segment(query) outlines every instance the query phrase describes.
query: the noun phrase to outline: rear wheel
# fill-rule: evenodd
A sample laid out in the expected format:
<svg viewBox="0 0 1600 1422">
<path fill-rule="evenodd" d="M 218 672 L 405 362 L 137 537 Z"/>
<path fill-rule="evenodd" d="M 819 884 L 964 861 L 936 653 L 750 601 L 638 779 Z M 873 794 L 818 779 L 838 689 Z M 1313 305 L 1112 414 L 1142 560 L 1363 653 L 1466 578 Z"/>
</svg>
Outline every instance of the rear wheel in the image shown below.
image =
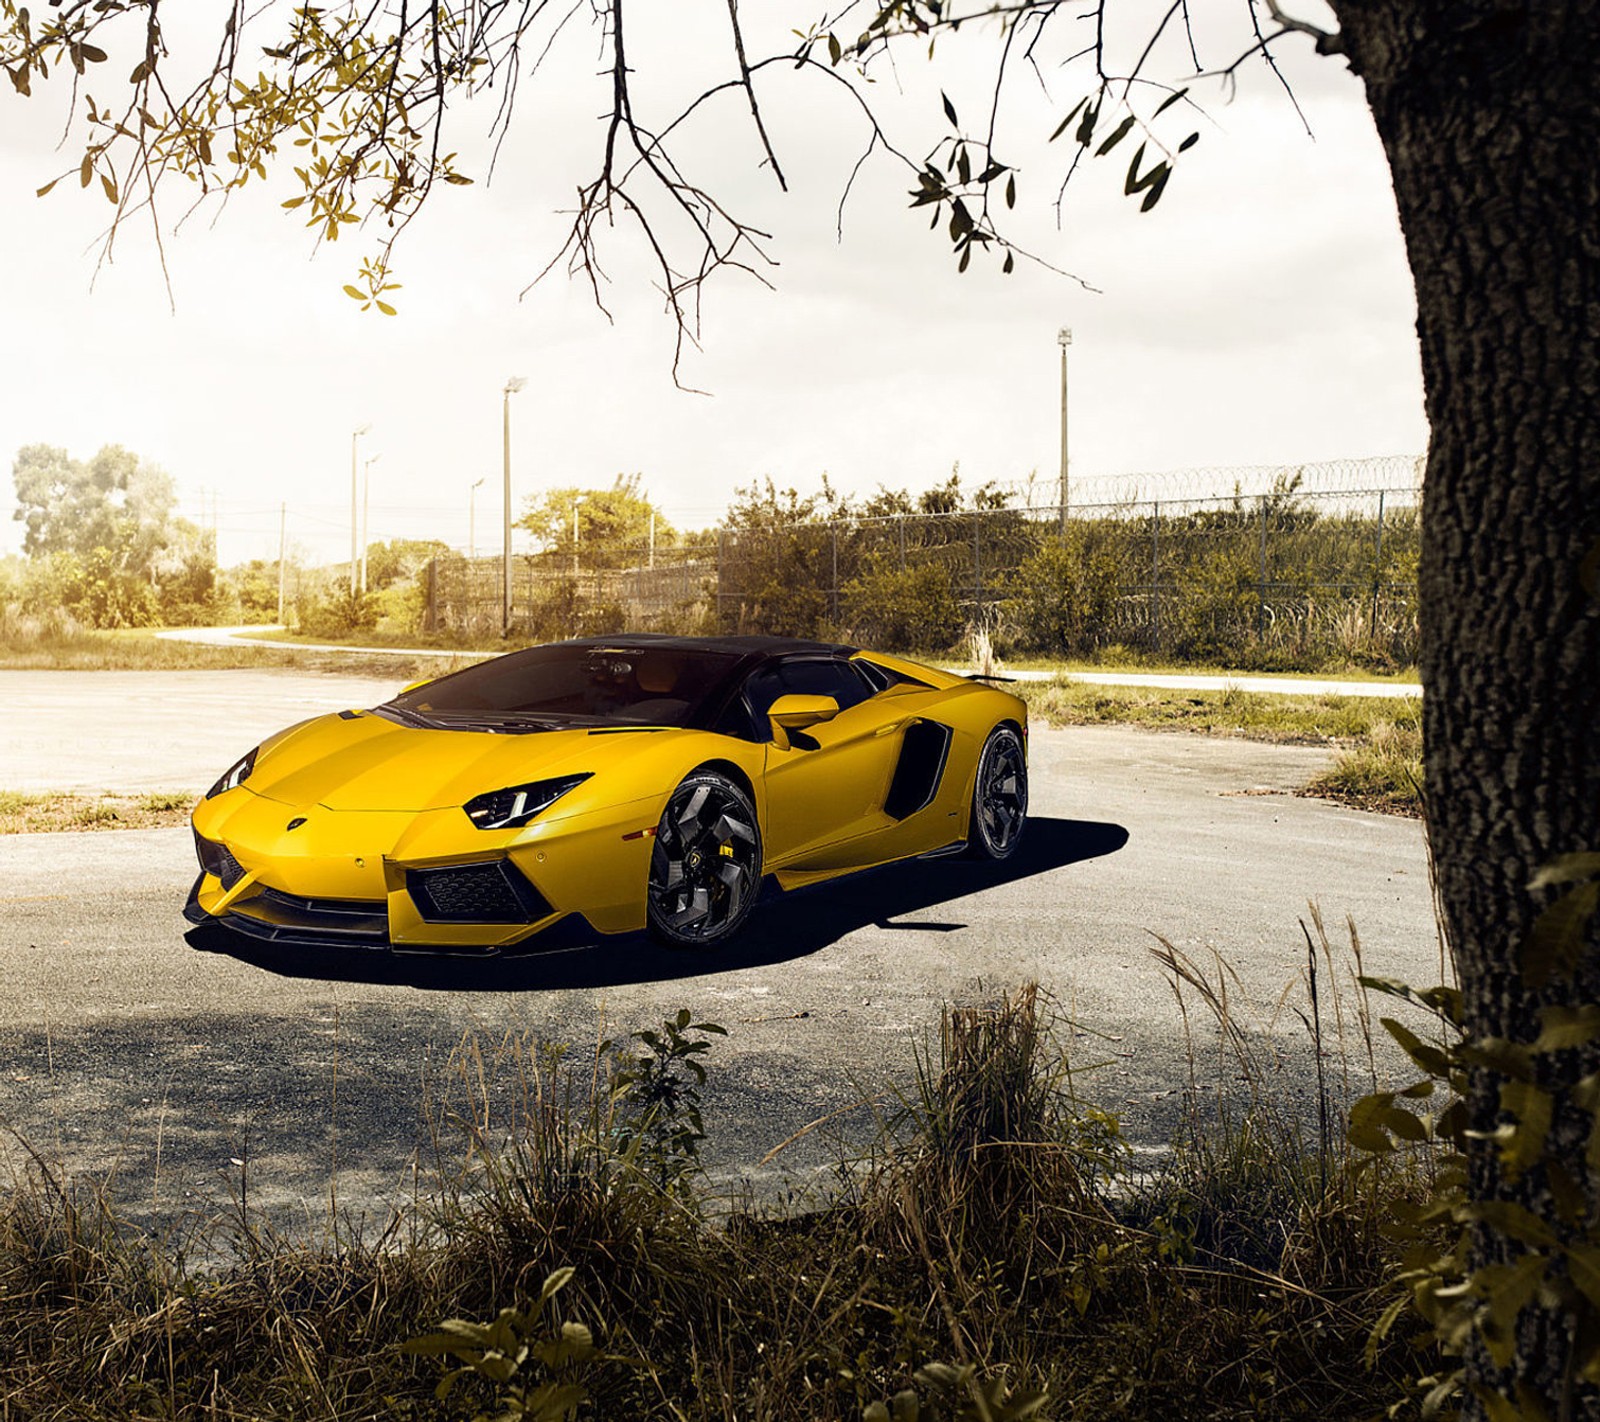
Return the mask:
<svg viewBox="0 0 1600 1422">
<path fill-rule="evenodd" d="M 652 934 L 670 945 L 690 947 L 717 947 L 738 932 L 754 905 L 761 880 L 761 846 L 755 808 L 742 788 L 724 776 L 710 771 L 698 771 L 687 776 L 670 797 L 655 833 L 647 891 L 647 921 Z"/>
<path fill-rule="evenodd" d="M 1026 756 L 1020 735 L 1011 726 L 999 726 L 990 734 L 980 754 L 973 792 L 967 848 L 970 857 L 994 861 L 1008 858 L 1019 844 L 1026 821 L 1028 797 Z"/>
</svg>

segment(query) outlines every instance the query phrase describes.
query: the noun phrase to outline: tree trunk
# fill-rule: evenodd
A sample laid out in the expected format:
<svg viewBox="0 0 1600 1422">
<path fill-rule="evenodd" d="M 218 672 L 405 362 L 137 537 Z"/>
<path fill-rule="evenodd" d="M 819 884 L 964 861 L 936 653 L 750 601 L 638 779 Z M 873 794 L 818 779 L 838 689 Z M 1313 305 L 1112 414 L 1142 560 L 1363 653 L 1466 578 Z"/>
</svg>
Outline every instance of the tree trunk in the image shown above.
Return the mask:
<svg viewBox="0 0 1600 1422">
<path fill-rule="evenodd" d="M 1428 823 L 1444 916 L 1460 972 L 1469 1034 L 1530 1040 L 1542 1002 L 1600 1003 L 1600 962 L 1592 927 L 1577 978 L 1534 993 L 1520 975 L 1520 947 L 1549 893 L 1529 893 L 1533 871 L 1560 853 L 1600 848 L 1600 608 L 1583 586 L 1582 566 L 1600 543 L 1600 89 L 1600 5 L 1498 0 L 1332 0 L 1350 65 L 1362 79 L 1390 165 L 1414 282 L 1431 443 L 1424 489 L 1420 587 Z M 1520 1380 L 1557 1406 L 1572 1345 L 1565 1323 L 1533 1307 L 1524 1311 L 1513 1369 L 1501 1375 L 1482 1354 L 1468 1357 L 1469 1377 L 1512 1397 Z M 1473 1195 L 1513 1200 L 1554 1221 L 1547 1170 L 1505 1179 L 1492 1146 L 1478 1141 L 1470 1158 Z M 1600 1203 L 1583 1155 L 1592 1117 L 1561 1101 L 1548 1141 L 1574 1181 L 1585 1182 L 1592 1219 Z M 1471 1101 L 1474 1129 L 1491 1130 L 1497 1121 L 1496 1081 L 1481 1071 Z M 1481 1233 L 1475 1265 L 1508 1260 L 1521 1248 L 1500 1234 Z M 1572 1415 L 1596 1415 L 1593 1394 L 1578 1394 Z M 1590 1044 L 1583 1070 L 1600 1068 L 1600 1049 Z"/>
</svg>

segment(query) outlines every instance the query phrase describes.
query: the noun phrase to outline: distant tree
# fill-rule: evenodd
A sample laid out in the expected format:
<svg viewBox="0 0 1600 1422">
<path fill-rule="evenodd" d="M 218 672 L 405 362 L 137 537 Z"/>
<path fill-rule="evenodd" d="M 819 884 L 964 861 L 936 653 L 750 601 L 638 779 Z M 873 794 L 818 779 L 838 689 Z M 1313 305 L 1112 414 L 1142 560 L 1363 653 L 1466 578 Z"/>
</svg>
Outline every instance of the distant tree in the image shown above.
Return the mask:
<svg viewBox="0 0 1600 1422">
<path fill-rule="evenodd" d="M 17 503 L 13 518 L 25 525 L 24 550 L 30 556 L 67 551 L 85 559 L 97 549 L 107 550 L 117 571 L 144 575 L 170 536 L 169 520 L 177 501 L 169 475 L 118 445 L 107 445 L 86 463 L 71 458 L 64 449 L 38 444 L 21 448 L 12 466 Z"/>
<path fill-rule="evenodd" d="M 769 477 L 764 484 L 738 489 L 722 524 L 719 541 L 719 602 L 724 631 L 817 637 L 828 628 L 832 615 L 830 592 L 838 549 L 836 524 L 852 512 L 849 500 L 838 496 L 824 475 L 821 493 L 804 497 L 792 488 L 780 491 Z"/>
<path fill-rule="evenodd" d="M 369 544 L 367 556 L 369 589 L 376 592 L 398 581 L 410 581 L 432 559 L 450 551 L 449 545 L 438 540 L 396 539 L 391 541 Z"/>
<path fill-rule="evenodd" d="M 88 462 L 75 460 L 63 449 L 39 444 L 20 449 L 12 466 L 17 502 L 13 517 L 24 524 L 24 550 L 31 559 L 53 562 L 52 581 L 60 588 L 61 606 L 96 627 L 145 626 L 162 619 L 162 582 L 169 579 L 187 620 L 196 604 L 208 603 L 211 560 L 199 547 L 194 526 L 175 527 L 171 518 L 176 499 L 169 475 L 120 446 L 106 445 Z M 170 550 L 175 537 L 182 548 Z"/>
<path fill-rule="evenodd" d="M 675 545 L 679 535 L 641 488 L 640 474 L 617 475 L 610 488 L 585 489 L 574 486 L 557 488 L 529 501 L 515 526 L 529 530 L 557 561 L 572 560 L 575 536 L 583 567 L 622 567 L 645 563 L 650 545 L 653 518 L 655 547 L 659 550 Z"/>
</svg>

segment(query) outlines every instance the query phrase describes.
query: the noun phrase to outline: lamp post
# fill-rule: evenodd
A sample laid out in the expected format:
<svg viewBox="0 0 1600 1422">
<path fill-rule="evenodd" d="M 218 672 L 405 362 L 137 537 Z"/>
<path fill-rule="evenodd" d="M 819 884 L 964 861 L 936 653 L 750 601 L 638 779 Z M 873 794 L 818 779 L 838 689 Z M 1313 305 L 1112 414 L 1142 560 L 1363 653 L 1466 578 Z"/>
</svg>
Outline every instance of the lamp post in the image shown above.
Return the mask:
<svg viewBox="0 0 1600 1422">
<path fill-rule="evenodd" d="M 509 407 L 510 396 L 522 390 L 527 382 L 525 377 L 516 376 L 508 379 L 503 389 L 503 548 L 502 571 L 502 636 L 509 635 L 512 609 L 511 538 L 512 516 L 511 493 L 511 427 Z"/>
<path fill-rule="evenodd" d="M 574 579 L 578 578 L 580 571 L 579 547 L 580 539 L 579 507 L 586 501 L 586 495 L 578 495 L 574 497 L 573 510 L 573 540 L 572 571 Z"/>
<path fill-rule="evenodd" d="M 370 487 L 370 465 L 381 457 L 381 452 L 367 457 L 363 463 L 362 506 L 360 540 L 360 568 L 359 587 L 360 593 L 364 596 L 367 590 L 369 536 L 368 531 L 368 522 Z"/>
<path fill-rule="evenodd" d="M 475 499 L 476 491 L 486 480 L 486 475 L 471 485 L 469 489 L 469 561 L 475 560 Z"/>
<path fill-rule="evenodd" d="M 1061 351 L 1061 398 L 1059 516 L 1061 535 L 1065 536 L 1067 525 L 1069 494 L 1068 414 L 1068 349 L 1073 341 L 1070 328 L 1062 327 L 1058 332 L 1058 340 Z"/>
<path fill-rule="evenodd" d="M 352 598 L 358 594 L 358 534 L 357 511 L 358 481 L 358 458 L 357 447 L 359 438 L 370 431 L 372 427 L 369 421 L 354 429 L 351 436 L 351 546 L 350 591 Z"/>
</svg>

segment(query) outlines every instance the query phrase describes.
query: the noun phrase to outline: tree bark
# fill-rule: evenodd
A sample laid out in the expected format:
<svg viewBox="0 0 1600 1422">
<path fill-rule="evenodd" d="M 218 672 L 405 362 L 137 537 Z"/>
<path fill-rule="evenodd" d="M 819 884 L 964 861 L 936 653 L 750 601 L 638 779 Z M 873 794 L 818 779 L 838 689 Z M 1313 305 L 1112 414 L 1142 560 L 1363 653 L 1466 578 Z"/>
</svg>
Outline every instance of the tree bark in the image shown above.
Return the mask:
<svg viewBox="0 0 1600 1422">
<path fill-rule="evenodd" d="M 1558 854 L 1600 847 L 1600 608 L 1583 586 L 1581 568 L 1600 543 L 1600 167 L 1600 6 L 1578 0 L 1532 4 L 1495 0 L 1333 0 L 1344 53 L 1363 82 L 1389 162 L 1416 290 L 1427 411 L 1432 433 L 1424 490 L 1420 585 L 1428 825 L 1443 913 L 1462 981 L 1468 1034 L 1531 1040 L 1543 1002 L 1600 1003 L 1600 958 L 1592 928 L 1576 980 L 1530 991 L 1520 972 L 1520 947 L 1549 894 L 1528 891 L 1535 870 Z M 1518 1381 L 1539 1391 L 1556 1415 L 1572 1340 L 1559 1320 L 1532 1307 L 1523 1313 L 1514 1367 L 1502 1375 L 1482 1353 L 1468 1356 L 1468 1376 L 1513 1397 Z M 1468 1159 L 1474 1196 L 1515 1200 L 1553 1222 L 1548 1173 L 1542 1167 L 1508 1180 L 1490 1143 L 1477 1142 Z M 1585 1182 L 1592 1219 L 1600 1204 L 1583 1152 L 1592 1119 L 1568 1100 L 1559 1104 L 1548 1142 L 1574 1181 Z M 1480 1071 L 1471 1102 L 1474 1129 L 1492 1130 L 1499 1116 L 1495 1079 Z M 1479 1233 L 1475 1265 L 1511 1259 L 1522 1247 L 1494 1232 Z M 1574 1415 L 1596 1415 L 1600 1402 L 1591 1391 L 1567 1397 Z M 1590 1044 L 1582 1070 L 1600 1068 L 1600 1048 Z M 1464 1416 L 1483 1415 L 1470 1399 Z"/>
</svg>

